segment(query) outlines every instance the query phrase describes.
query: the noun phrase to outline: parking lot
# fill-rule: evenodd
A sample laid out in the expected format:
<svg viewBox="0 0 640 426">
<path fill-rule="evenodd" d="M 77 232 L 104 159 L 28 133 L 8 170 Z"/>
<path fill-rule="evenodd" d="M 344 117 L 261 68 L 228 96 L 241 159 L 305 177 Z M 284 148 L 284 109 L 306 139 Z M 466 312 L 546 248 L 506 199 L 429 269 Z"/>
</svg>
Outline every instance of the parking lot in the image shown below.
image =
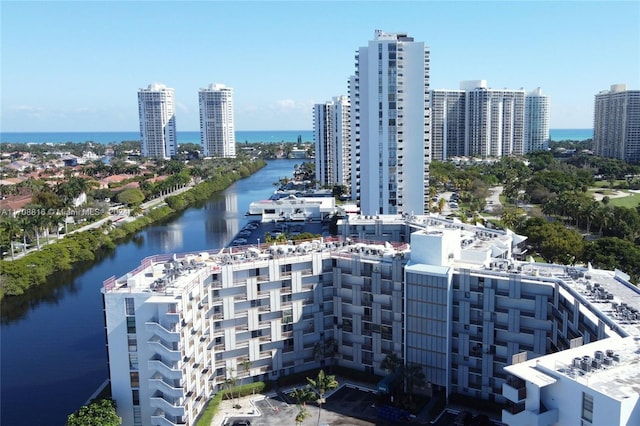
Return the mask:
<svg viewBox="0 0 640 426">
<path fill-rule="evenodd" d="M 378 409 L 374 407 L 375 394 L 371 391 L 350 385 L 344 385 L 326 398 L 326 403 L 322 405 L 320 424 L 334 426 L 391 426 L 399 423 L 382 421 L 377 418 Z M 224 425 L 231 425 L 236 421 L 249 420 L 251 426 L 285 426 L 295 424 L 295 417 L 299 413 L 294 401 L 286 395 L 293 389 L 289 389 L 278 395 L 272 395 L 253 401 L 257 416 L 246 416 L 228 417 Z M 302 425 L 313 425 L 318 424 L 318 416 L 319 412 L 318 405 L 314 403 L 307 403 L 306 408 L 310 415 L 303 421 Z"/>
</svg>

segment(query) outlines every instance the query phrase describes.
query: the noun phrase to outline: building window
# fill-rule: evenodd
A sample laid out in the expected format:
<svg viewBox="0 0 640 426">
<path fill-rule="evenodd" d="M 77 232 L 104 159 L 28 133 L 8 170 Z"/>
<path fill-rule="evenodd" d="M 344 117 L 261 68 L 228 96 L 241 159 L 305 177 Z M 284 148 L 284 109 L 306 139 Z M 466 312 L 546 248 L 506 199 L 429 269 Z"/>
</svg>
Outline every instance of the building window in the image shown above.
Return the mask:
<svg viewBox="0 0 640 426">
<path fill-rule="evenodd" d="M 133 298 L 125 298 L 125 311 L 126 315 L 135 315 L 134 300 Z"/>
<path fill-rule="evenodd" d="M 137 350 L 137 341 L 135 336 L 128 336 L 128 344 L 129 352 L 136 352 Z"/>
<path fill-rule="evenodd" d="M 129 353 L 129 359 L 130 369 L 134 370 L 138 370 L 139 366 L 138 365 L 138 356 L 136 352 L 131 352 L 133 353 Z"/>
<path fill-rule="evenodd" d="M 289 324 L 293 322 L 293 316 L 292 309 L 287 309 L 283 311 L 282 316 L 282 320 L 283 324 Z"/>
<path fill-rule="evenodd" d="M 136 332 L 136 330 L 135 317 L 128 317 L 126 318 L 127 328 L 127 333 L 130 334 L 135 334 Z"/>
<path fill-rule="evenodd" d="M 135 371 L 131 371 L 130 374 L 131 387 L 134 388 L 138 388 L 140 383 L 139 380 L 139 372 Z"/>
<path fill-rule="evenodd" d="M 131 391 L 133 392 L 132 393 L 133 405 L 140 405 L 139 392 L 139 390 L 135 389 Z"/>
<path fill-rule="evenodd" d="M 593 420 L 593 407 L 594 409 L 593 400 L 593 396 L 583 392 L 582 403 L 582 419 L 590 424 Z"/>
<path fill-rule="evenodd" d="M 140 425 L 142 424 L 141 415 L 141 409 L 139 406 L 133 408 L 133 413 L 134 425 Z"/>
</svg>

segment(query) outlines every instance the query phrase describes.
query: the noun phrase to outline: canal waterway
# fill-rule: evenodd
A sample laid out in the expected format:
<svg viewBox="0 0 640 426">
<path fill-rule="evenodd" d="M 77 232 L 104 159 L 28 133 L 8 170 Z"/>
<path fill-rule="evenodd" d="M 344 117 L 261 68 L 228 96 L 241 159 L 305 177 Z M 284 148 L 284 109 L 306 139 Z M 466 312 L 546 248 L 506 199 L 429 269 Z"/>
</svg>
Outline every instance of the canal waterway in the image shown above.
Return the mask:
<svg viewBox="0 0 640 426">
<path fill-rule="evenodd" d="M 89 265 L 83 265 L 75 271 L 51 276 L 48 283 L 22 296 L 6 298 L 1 305 L 0 352 L 1 375 L 0 380 L 0 422 L 3 426 L 24 425 L 64 425 L 68 415 L 80 407 L 107 378 L 106 352 L 101 287 L 104 280 L 113 275 L 120 276 L 138 266 L 142 258 L 153 254 L 198 251 L 225 246 L 249 220 L 245 215 L 251 202 L 268 198 L 275 189 L 273 184 L 283 177 L 291 177 L 295 164 L 301 164 L 302 160 L 272 160 L 262 169 L 253 175 L 240 181 L 201 204 L 190 208 L 164 223 L 148 227 L 111 252 L 102 254 L 101 259 Z"/>
</svg>

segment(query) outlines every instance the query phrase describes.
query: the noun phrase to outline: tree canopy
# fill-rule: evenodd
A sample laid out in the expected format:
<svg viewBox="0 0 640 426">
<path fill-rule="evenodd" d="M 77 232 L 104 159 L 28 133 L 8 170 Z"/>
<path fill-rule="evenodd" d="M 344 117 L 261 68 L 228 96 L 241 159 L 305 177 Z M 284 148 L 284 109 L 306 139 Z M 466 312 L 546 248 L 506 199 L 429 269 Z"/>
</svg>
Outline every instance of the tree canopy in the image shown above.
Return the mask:
<svg viewBox="0 0 640 426">
<path fill-rule="evenodd" d="M 122 419 L 117 415 L 114 401 L 107 399 L 102 399 L 81 407 L 79 410 L 69 415 L 66 424 L 68 426 L 118 426 L 122 424 Z"/>
</svg>

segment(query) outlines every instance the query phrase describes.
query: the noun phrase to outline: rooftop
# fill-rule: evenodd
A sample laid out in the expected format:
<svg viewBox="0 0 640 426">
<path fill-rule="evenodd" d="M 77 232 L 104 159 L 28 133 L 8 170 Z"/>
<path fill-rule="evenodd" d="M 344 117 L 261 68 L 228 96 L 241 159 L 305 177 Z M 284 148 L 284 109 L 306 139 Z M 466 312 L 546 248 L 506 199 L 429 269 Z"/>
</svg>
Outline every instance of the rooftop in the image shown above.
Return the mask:
<svg viewBox="0 0 640 426">
<path fill-rule="evenodd" d="M 551 384 L 563 377 L 567 377 L 596 391 L 615 399 L 620 400 L 631 397 L 636 398 L 640 392 L 640 337 L 628 337 L 624 338 L 612 337 L 585 345 L 544 356 L 506 367 L 507 371 L 523 379 L 531 382 L 541 387 Z"/>
</svg>

